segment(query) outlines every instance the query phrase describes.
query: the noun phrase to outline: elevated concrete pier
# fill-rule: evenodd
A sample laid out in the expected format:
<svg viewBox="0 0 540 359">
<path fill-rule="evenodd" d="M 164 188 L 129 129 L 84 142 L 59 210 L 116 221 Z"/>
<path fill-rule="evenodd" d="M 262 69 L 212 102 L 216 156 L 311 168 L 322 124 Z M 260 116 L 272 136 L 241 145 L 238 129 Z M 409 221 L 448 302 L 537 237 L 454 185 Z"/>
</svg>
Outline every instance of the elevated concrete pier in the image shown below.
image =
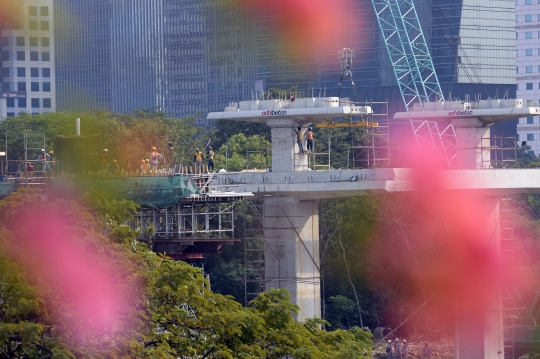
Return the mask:
<svg viewBox="0 0 540 359">
<path fill-rule="evenodd" d="M 303 109 L 297 105 L 284 101 L 271 103 L 262 101 L 243 103 L 224 112 L 209 114 L 208 119 L 225 119 L 266 123 L 271 127 L 273 160 L 271 173 L 231 173 L 215 174 L 212 184 L 223 186 L 229 184 L 236 191 L 258 193 L 265 196 L 265 238 L 269 244 L 265 254 L 266 276 L 270 287 L 287 288 L 291 293 L 293 302 L 300 306 L 299 320 L 320 315 L 319 238 L 317 200 L 328 198 L 401 192 L 416 191 L 412 170 L 400 168 L 322 171 L 294 171 L 300 167 L 295 164 L 295 127 L 305 127 L 310 123 L 351 114 L 370 114 L 370 107 L 357 107 L 343 103 L 337 98 L 305 99 L 311 107 Z M 470 191 L 472 195 L 482 197 L 483 214 L 478 217 L 478 226 L 482 226 L 488 235 L 485 240 L 496 249 L 500 249 L 499 201 L 497 196 L 540 191 L 540 171 L 517 169 L 479 169 L 490 160 L 490 152 L 481 150 L 483 138 L 489 137 L 490 126 L 494 123 L 532 113 L 540 113 L 540 108 L 523 108 L 520 100 L 513 100 L 513 108 L 495 108 L 500 103 L 479 104 L 469 107 L 465 104 L 432 105 L 434 111 L 412 112 L 396 115 L 395 119 L 418 119 L 451 121 L 456 130 L 456 153 L 458 170 L 442 171 L 442 187 L 449 191 Z M 499 359 L 504 357 L 504 346 L 502 312 L 501 287 L 489 292 L 482 309 L 466 317 L 456 316 L 455 359 Z"/>
</svg>

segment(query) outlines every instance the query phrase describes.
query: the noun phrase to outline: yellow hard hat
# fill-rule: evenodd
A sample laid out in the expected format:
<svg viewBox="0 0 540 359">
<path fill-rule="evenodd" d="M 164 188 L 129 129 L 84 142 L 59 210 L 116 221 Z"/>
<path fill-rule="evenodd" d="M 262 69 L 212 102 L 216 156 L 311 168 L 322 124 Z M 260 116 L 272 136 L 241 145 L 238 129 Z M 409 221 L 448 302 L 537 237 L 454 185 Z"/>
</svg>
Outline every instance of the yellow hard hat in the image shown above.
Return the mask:
<svg viewBox="0 0 540 359">
<path fill-rule="evenodd" d="M 146 159 L 145 162 L 148 163 L 149 163 L 149 159 Z"/>
<path fill-rule="evenodd" d="M 145 163 L 145 160 L 143 159 L 142 158 L 141 163 Z"/>
<path fill-rule="evenodd" d="M 152 150 L 155 151 L 156 149 L 156 147 L 152 147 Z"/>
<path fill-rule="evenodd" d="M 53 154 L 54 154 L 54 152 L 52 150 L 48 153 Z"/>
<path fill-rule="evenodd" d="M 117 163 L 117 160 L 113 160 L 113 163 Z"/>
</svg>

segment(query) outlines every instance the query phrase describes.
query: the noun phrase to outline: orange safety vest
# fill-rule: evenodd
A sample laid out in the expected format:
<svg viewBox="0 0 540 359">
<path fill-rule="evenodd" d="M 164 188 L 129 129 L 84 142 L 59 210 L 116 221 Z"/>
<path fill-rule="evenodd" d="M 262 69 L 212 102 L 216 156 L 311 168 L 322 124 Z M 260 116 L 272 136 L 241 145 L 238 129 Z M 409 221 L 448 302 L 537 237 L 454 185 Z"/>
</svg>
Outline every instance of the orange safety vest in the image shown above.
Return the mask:
<svg viewBox="0 0 540 359">
<path fill-rule="evenodd" d="M 308 131 L 307 134 L 307 140 L 313 140 L 313 133 L 312 131 Z"/>
</svg>

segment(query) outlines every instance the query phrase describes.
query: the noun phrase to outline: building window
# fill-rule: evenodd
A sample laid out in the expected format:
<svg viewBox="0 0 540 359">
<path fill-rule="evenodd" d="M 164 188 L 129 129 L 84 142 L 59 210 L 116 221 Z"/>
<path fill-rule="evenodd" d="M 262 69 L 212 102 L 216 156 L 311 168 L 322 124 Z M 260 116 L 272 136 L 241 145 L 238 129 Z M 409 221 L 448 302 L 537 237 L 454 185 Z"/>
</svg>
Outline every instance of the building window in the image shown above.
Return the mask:
<svg viewBox="0 0 540 359">
<path fill-rule="evenodd" d="M 525 32 L 525 39 L 532 39 L 532 32 Z"/>
<path fill-rule="evenodd" d="M 50 92 L 51 90 L 51 86 L 50 82 L 43 82 L 42 87 L 43 85 L 43 92 Z"/>
<path fill-rule="evenodd" d="M 531 116 L 527 117 L 527 122 L 525 123 L 529 124 L 533 124 L 533 118 L 534 117 Z"/>
<path fill-rule="evenodd" d="M 13 117 L 16 115 L 12 112 L 7 112 L 7 117 Z"/>
<path fill-rule="evenodd" d="M 533 52 L 532 49 L 526 49 L 526 56 L 532 56 Z"/>
<path fill-rule="evenodd" d="M 525 0 L 525 5 L 531 5 L 532 4 L 532 0 Z"/>
<path fill-rule="evenodd" d="M 48 31 L 49 29 L 49 22 L 47 21 L 41 21 L 41 30 L 44 31 Z"/>
<path fill-rule="evenodd" d="M 51 108 L 51 99 L 49 98 L 44 98 L 43 101 L 43 108 Z"/>
<path fill-rule="evenodd" d="M 527 134 L 527 141 L 534 141 L 534 134 Z"/>
<path fill-rule="evenodd" d="M 41 14 L 41 16 L 49 16 L 49 11 L 48 7 L 43 6 L 40 8 Z M 531 0 L 527 0 L 529 1 Z"/>
<path fill-rule="evenodd" d="M 532 15 L 530 14 L 526 15 L 525 16 L 525 22 L 532 22 Z"/>
<path fill-rule="evenodd" d="M 532 73 L 533 71 L 533 66 L 526 66 L 526 73 Z"/>
<path fill-rule="evenodd" d="M 10 91 L 10 83 L 8 82 L 3 82 L 2 89 L 2 91 Z"/>
<path fill-rule="evenodd" d="M 42 47 L 47 47 L 51 46 L 49 44 L 49 37 L 42 37 L 41 39 Z"/>
<path fill-rule="evenodd" d="M 17 51 L 17 60 L 20 61 L 24 61 L 25 59 L 25 51 Z"/>
<path fill-rule="evenodd" d="M 520 67 L 516 66 L 516 73 L 519 73 L 519 68 Z"/>
<path fill-rule="evenodd" d="M 39 82 L 31 82 L 31 91 L 34 92 L 39 92 Z"/>
<path fill-rule="evenodd" d="M 18 101 L 18 106 L 19 108 L 23 108 L 26 109 L 27 103 L 26 98 L 19 98 Z"/>
<path fill-rule="evenodd" d="M 17 70 L 17 76 L 20 77 L 24 77 L 26 76 L 26 72 L 24 67 L 18 67 Z"/>
<path fill-rule="evenodd" d="M 516 15 L 516 17 L 515 22 L 518 23 L 518 15 Z"/>
<path fill-rule="evenodd" d="M 15 99 L 13 98 L 7 98 L 6 103 L 8 108 L 12 108 L 15 107 Z"/>
<path fill-rule="evenodd" d="M 32 68 L 30 69 L 31 71 L 31 77 L 39 77 L 39 68 Z"/>
<path fill-rule="evenodd" d="M 533 83 L 526 83 L 526 90 L 532 90 L 533 88 Z"/>
<path fill-rule="evenodd" d="M 3 51 L 2 54 L 2 61 L 9 61 L 10 55 L 9 57 L 9 52 L 7 51 Z"/>
<path fill-rule="evenodd" d="M 16 39 L 16 46 L 25 46 L 25 38 L 23 37 L 17 36 Z"/>
<path fill-rule="evenodd" d="M 10 77 L 10 68 L 4 67 L 6 68 L 2 68 L 2 77 Z"/>
<path fill-rule="evenodd" d="M 19 82 L 17 83 L 18 85 L 18 91 L 22 91 L 22 92 L 26 91 L 26 82 Z"/>
<path fill-rule="evenodd" d="M 31 104 L 32 108 L 39 108 L 40 106 L 40 99 L 38 98 L 32 98 L 31 100 Z"/>
<path fill-rule="evenodd" d="M 29 15 L 32 16 L 37 16 L 37 7 L 35 6 L 30 6 L 29 9 Z"/>
<path fill-rule="evenodd" d="M 29 22 L 29 29 L 32 30 L 38 30 L 37 21 L 33 20 L 32 20 L 30 21 Z"/>
<path fill-rule="evenodd" d="M 38 38 L 36 37 L 30 37 L 30 46 L 36 46 L 37 48 L 38 44 Z"/>
<path fill-rule="evenodd" d="M 535 156 L 534 151 L 535 150 L 529 150 L 528 153 L 530 156 Z"/>
<path fill-rule="evenodd" d="M 518 133 L 516 136 L 516 142 L 519 142 L 520 140 L 520 136 Z"/>
<path fill-rule="evenodd" d="M 51 77 L 50 76 L 50 68 L 42 68 L 42 77 L 47 78 Z M 539 67 L 540 69 L 540 66 Z"/>
<path fill-rule="evenodd" d="M 50 61 L 50 53 L 48 52 L 42 52 L 42 61 Z"/>
<path fill-rule="evenodd" d="M 30 51 L 30 60 L 33 61 L 38 61 L 38 51 Z"/>
</svg>

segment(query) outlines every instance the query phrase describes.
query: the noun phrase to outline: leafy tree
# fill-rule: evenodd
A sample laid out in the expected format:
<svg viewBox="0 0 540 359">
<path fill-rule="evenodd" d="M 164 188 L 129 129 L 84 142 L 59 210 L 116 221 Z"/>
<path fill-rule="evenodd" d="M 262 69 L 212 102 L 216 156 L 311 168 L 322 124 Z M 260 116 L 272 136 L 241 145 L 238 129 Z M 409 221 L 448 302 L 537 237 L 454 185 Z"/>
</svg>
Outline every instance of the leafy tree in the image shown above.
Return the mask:
<svg viewBox="0 0 540 359">
<path fill-rule="evenodd" d="M 0 225 L 0 238 L 3 257 L 0 263 L 0 272 L 10 274 L 3 277 L 0 287 L 1 312 L 0 337 L 4 344 L 0 351 L 6 357 L 21 357 L 25 354 L 31 357 L 92 358 L 139 357 L 158 358 L 280 358 L 288 354 L 298 358 L 356 358 L 368 356 L 371 344 L 370 333 L 352 327 L 349 331 L 338 330 L 329 333 L 320 329 L 327 323 L 318 319 L 297 323 L 292 315 L 299 309 L 290 302 L 288 293 L 282 289 L 263 293 L 245 308 L 228 297 L 213 293 L 199 269 L 151 252 L 146 244 L 135 241 L 136 233 L 125 225 L 137 207 L 133 203 L 113 200 L 103 193 L 91 192 L 86 195 L 83 207 L 75 202 L 50 199 L 46 202 L 35 202 L 33 191 L 21 191 L 0 202 L 0 213 L 4 220 Z M 72 330 L 66 330 L 66 323 L 74 316 L 73 308 L 61 300 L 63 293 L 55 291 L 54 279 L 32 267 L 32 259 L 16 254 L 27 229 L 18 227 L 16 219 L 24 211 L 37 209 L 43 211 L 45 207 L 50 211 L 59 210 L 66 216 L 62 231 L 76 234 L 72 239 L 87 248 L 98 249 L 87 253 L 94 260 L 103 263 L 103 256 L 112 258 L 114 273 L 124 273 L 117 289 L 122 290 L 131 283 L 142 284 L 130 301 L 125 303 L 124 318 L 131 319 L 120 326 L 122 335 L 104 337 L 86 328 L 86 319 L 76 323 Z"/>
<path fill-rule="evenodd" d="M 250 164 L 250 169 L 265 169 L 266 166 L 271 167 L 271 145 L 267 139 L 257 135 L 247 137 L 242 133 L 233 136 L 228 140 L 228 149 L 226 144 L 222 145 L 220 149 L 216 153 L 214 162 L 216 169 L 227 168 L 229 172 L 245 170 L 247 166 L 246 159 L 246 150 L 253 152 L 249 154 Z"/>
</svg>

